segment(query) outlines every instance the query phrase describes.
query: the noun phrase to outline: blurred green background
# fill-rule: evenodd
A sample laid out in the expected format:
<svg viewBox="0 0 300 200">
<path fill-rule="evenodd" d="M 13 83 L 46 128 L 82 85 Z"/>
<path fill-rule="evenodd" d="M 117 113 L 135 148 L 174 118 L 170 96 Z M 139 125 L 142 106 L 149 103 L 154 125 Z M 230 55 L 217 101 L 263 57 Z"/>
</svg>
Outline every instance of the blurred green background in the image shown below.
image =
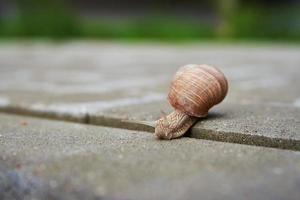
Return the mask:
<svg viewBox="0 0 300 200">
<path fill-rule="evenodd" d="M 177 0 L 75 0 L 64 1 L 53 0 L 0 0 L 0 38 L 26 39 L 39 38 L 62 39 L 110 39 L 143 40 L 181 41 L 192 40 L 259 40 L 300 42 L 300 5 L 299 0 L 266 0 L 262 1 L 228 0 L 187 0 L 183 1 Z"/>
</svg>

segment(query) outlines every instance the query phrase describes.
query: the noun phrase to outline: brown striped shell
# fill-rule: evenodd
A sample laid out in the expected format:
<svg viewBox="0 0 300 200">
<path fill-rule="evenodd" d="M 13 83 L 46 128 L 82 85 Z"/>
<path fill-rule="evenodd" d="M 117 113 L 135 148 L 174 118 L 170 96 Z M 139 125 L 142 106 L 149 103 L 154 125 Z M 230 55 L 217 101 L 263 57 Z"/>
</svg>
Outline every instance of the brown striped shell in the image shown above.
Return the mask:
<svg viewBox="0 0 300 200">
<path fill-rule="evenodd" d="M 175 75 L 171 83 L 170 90 L 169 89 L 168 99 L 171 105 L 176 109 L 188 115 L 198 117 L 204 117 L 208 114 L 208 110 L 213 106 L 221 102 L 225 97 L 227 93 L 228 89 L 228 84 L 224 74 L 217 69 L 215 67 L 203 64 L 202 65 L 192 64 L 181 67 Z"/>
</svg>

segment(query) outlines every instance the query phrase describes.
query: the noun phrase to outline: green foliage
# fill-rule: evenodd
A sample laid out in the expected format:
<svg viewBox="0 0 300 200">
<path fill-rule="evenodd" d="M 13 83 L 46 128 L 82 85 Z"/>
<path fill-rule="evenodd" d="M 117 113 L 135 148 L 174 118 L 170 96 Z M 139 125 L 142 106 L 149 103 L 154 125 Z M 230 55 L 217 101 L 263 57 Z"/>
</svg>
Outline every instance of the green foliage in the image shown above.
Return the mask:
<svg viewBox="0 0 300 200">
<path fill-rule="evenodd" d="M 98 38 L 115 38 L 132 39 L 136 38 L 145 39 L 173 40 L 184 40 L 204 38 L 209 38 L 213 37 L 213 27 L 205 24 L 197 23 L 188 23 L 172 19 L 165 19 L 162 17 L 155 17 L 157 18 L 152 18 L 134 21 L 121 22 L 87 22 L 83 23 L 82 31 L 83 30 L 82 36 Z"/>
<path fill-rule="evenodd" d="M 219 23 L 213 24 L 209 24 L 199 21 L 189 21 L 164 15 L 149 16 L 145 18 L 116 21 L 83 20 L 76 16 L 69 6 L 62 1 L 56 0 L 14 0 L 18 2 L 18 13 L 16 16 L 7 18 L 0 18 L 0 37 L 27 38 L 38 38 L 36 37 L 60 39 L 61 38 L 89 38 L 112 39 L 151 39 L 176 41 L 187 40 L 210 39 L 244 39 L 285 40 L 300 41 L 300 7 L 288 8 L 264 9 L 260 7 L 239 7 L 236 0 L 226 0 L 227 3 L 220 4 L 215 15 L 219 17 Z"/>
<path fill-rule="evenodd" d="M 279 40 L 300 40 L 300 23 L 299 25 L 300 17 L 300 13 L 298 8 L 281 8 L 269 10 L 265 10 L 257 8 L 249 8 L 245 9 L 241 9 L 236 12 L 234 16 L 230 19 L 230 23 L 231 29 L 233 33 L 232 38 L 256 39 L 275 40 L 281 39 Z"/>
<path fill-rule="evenodd" d="M 9 18 L 2 21 L 0 32 L 3 36 L 18 37 L 45 37 L 64 38 L 78 36 L 79 34 L 79 27 L 77 19 L 67 7 L 60 1 L 40 0 L 41 1 L 35 0 L 20 0 L 19 3 L 20 13 L 13 18 Z"/>
</svg>

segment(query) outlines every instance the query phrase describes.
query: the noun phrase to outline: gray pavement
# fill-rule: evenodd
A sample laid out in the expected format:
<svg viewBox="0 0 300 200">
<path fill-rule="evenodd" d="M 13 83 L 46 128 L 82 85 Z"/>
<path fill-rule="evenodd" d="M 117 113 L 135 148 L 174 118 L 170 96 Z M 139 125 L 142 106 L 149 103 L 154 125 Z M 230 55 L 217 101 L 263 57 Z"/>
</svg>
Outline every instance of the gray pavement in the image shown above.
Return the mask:
<svg viewBox="0 0 300 200">
<path fill-rule="evenodd" d="M 300 175 L 300 48 L 296 46 L 268 45 L 253 46 L 243 45 L 198 44 L 194 45 L 138 44 L 86 42 L 52 43 L 9 42 L 0 44 L 0 112 L 0 163 L 0 199 L 299 199 Z M 229 79 L 229 92 L 224 102 L 212 109 L 207 118 L 199 120 L 185 137 L 170 141 L 155 140 L 152 134 L 154 128 L 148 125 L 172 110 L 166 99 L 170 80 L 178 67 L 190 63 L 205 63 L 218 66 Z"/>
<path fill-rule="evenodd" d="M 212 109 L 208 118 L 199 122 L 192 130 L 192 137 L 223 141 L 299 150 L 300 146 L 299 136 L 300 132 L 299 112 L 300 108 L 300 68 L 300 48 L 295 46 L 285 46 L 213 45 L 166 45 L 102 43 L 73 42 L 64 44 L 42 43 L 27 43 L 19 44 L 4 43 L 0 47 L 0 110 L 12 113 L 18 113 L 114 127 L 148 131 L 154 131 L 151 127 L 145 126 L 137 121 L 153 121 L 162 116 L 162 111 L 170 113 L 171 109 L 166 100 L 170 80 L 179 66 L 189 63 L 207 63 L 219 67 L 229 79 L 229 92 L 223 104 Z"/>
<path fill-rule="evenodd" d="M 188 138 L 183 138 L 170 141 L 161 141 L 154 139 L 150 133 L 79 124 L 75 123 L 53 121 L 28 117 L 0 114 L 0 199 L 12 199 L 17 196 L 32 199 L 188 199 L 298 199 L 300 194 L 300 155 L 298 151 L 293 151 L 218 142 Z"/>
</svg>

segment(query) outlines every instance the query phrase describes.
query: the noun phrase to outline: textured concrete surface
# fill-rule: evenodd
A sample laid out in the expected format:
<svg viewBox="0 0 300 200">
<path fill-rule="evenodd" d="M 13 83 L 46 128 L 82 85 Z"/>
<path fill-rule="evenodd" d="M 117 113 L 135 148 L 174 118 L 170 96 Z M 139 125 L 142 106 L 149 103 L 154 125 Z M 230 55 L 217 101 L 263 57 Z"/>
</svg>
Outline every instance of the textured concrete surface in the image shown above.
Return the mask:
<svg viewBox="0 0 300 200">
<path fill-rule="evenodd" d="M 99 43 L 74 42 L 62 44 L 44 43 L 3 43 L 0 47 L 0 107 L 2 111 L 42 116 L 116 127 L 150 131 L 154 129 L 135 122 L 137 120 L 156 120 L 162 115 L 162 111 L 169 112 L 171 109 L 165 100 L 170 79 L 179 66 L 189 63 L 207 63 L 217 66 L 225 73 L 229 80 L 230 87 L 228 95 L 221 105 L 213 109 L 210 116 L 196 125 L 192 132 L 191 137 L 293 149 L 300 149 L 299 145 L 300 75 L 300 48 L 293 46 L 254 46 L 244 45 L 226 46 L 205 44 L 201 45 L 167 45 Z"/>
<path fill-rule="evenodd" d="M 220 106 L 216 112 L 212 112 L 210 116 L 206 119 L 201 120 L 195 125 L 191 131 L 191 137 L 216 140 L 220 141 L 263 146 L 289 149 L 300 150 L 300 109 L 290 107 L 280 108 L 267 105 L 261 105 L 256 105 L 241 106 L 229 105 Z"/>
<path fill-rule="evenodd" d="M 71 123 L 0 114 L 0 199 L 10 199 L 20 195 L 29 199 L 35 198 L 50 199 L 188 199 L 298 199 L 300 194 L 300 156 L 299 152 L 209 141 L 189 138 L 185 138 L 169 141 L 159 141 L 154 139 L 150 133 L 141 133 L 134 131 Z"/>
<path fill-rule="evenodd" d="M 187 134 L 189 137 L 220 141 L 254 145 L 287 149 L 300 150 L 300 109 L 287 106 L 283 108 L 266 104 L 240 105 L 226 103 L 228 104 L 222 104 L 212 109 L 208 117 L 203 119 L 199 119 L 198 123 L 192 127 L 190 134 Z M 100 118 L 97 116 L 90 116 L 90 123 L 95 124 L 103 124 L 118 127 L 128 128 L 136 130 L 142 130 L 152 132 L 154 131 L 154 120 L 162 116 L 161 110 L 155 110 L 155 108 L 163 108 L 162 110 L 167 113 L 171 112 L 171 109 L 166 102 L 158 102 L 137 106 L 123 107 L 106 114 L 106 115 L 111 117 Z M 123 118 L 129 118 L 130 120 L 123 121 L 117 120 L 120 116 Z M 151 126 L 144 125 L 149 121 Z"/>
</svg>

